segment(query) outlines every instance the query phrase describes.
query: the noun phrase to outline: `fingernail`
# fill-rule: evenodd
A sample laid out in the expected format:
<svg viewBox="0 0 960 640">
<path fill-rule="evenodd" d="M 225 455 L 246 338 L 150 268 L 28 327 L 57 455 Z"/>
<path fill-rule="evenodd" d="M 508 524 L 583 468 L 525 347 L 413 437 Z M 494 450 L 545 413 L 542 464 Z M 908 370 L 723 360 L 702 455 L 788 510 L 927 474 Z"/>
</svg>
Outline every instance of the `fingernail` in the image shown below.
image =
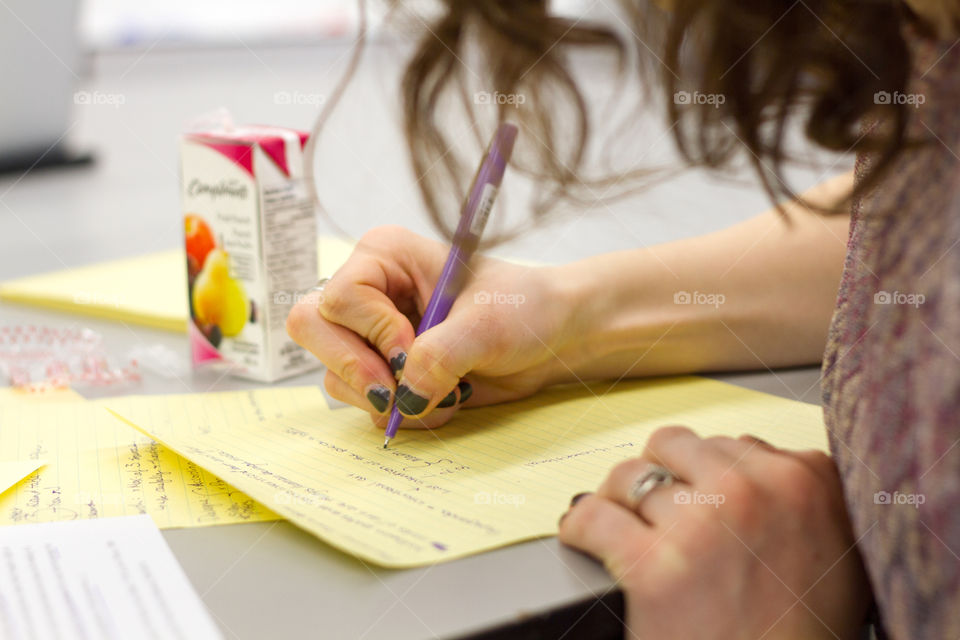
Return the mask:
<svg viewBox="0 0 960 640">
<path fill-rule="evenodd" d="M 456 390 L 453 390 L 437 404 L 437 408 L 448 408 L 453 406 L 456 402 Z"/>
<path fill-rule="evenodd" d="M 401 413 L 407 416 L 413 416 L 418 415 L 424 411 L 429 403 L 429 399 L 419 395 L 405 385 L 401 384 L 397 389 L 396 396 L 396 405 Z"/>
<path fill-rule="evenodd" d="M 592 494 L 590 492 L 583 492 L 577 494 L 573 496 L 570 503 L 570 507 L 572 507 L 585 497 Z"/>
<path fill-rule="evenodd" d="M 390 359 L 390 366 L 396 380 L 400 380 L 400 375 L 404 367 L 407 355 L 406 352 L 401 351 Z"/>
<path fill-rule="evenodd" d="M 366 395 L 366 397 L 370 403 L 378 413 L 384 413 L 389 406 L 391 391 L 386 387 L 379 384 L 375 384 L 370 387 Z"/>
<path fill-rule="evenodd" d="M 466 402 L 471 396 L 473 391 L 472 386 L 468 381 L 462 381 L 457 385 L 460 390 L 460 403 L 462 404 Z"/>
</svg>

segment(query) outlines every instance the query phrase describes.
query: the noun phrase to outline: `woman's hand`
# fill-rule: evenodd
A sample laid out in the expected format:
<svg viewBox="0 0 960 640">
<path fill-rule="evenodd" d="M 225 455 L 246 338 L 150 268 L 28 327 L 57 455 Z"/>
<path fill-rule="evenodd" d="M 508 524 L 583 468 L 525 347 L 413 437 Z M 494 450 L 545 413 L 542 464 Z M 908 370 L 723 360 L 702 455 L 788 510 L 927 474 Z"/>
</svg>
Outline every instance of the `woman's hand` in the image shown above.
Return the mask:
<svg viewBox="0 0 960 640">
<path fill-rule="evenodd" d="M 559 359 L 568 347 L 561 340 L 575 332 L 568 330 L 573 304 L 567 304 L 557 275 L 549 268 L 530 268 L 479 256 L 470 264 L 471 278 L 444 322 L 415 338 L 415 329 L 441 273 L 449 248 L 400 227 L 379 227 L 366 234 L 344 266 L 330 279 L 321 293 L 310 294 L 293 309 L 286 324 L 289 335 L 327 365 L 325 385 L 331 396 L 369 411 L 378 425 L 385 426 L 394 397 L 405 417 L 403 427 L 432 427 L 445 423 L 461 404 L 480 405 L 521 398 L 550 383 L 566 380 L 571 375 Z"/>
<path fill-rule="evenodd" d="M 766 639 L 856 638 L 870 601 L 869 588 L 847 517 L 840 481 L 832 460 L 821 452 L 780 450 L 750 437 L 702 439 L 684 427 L 667 427 L 652 435 L 641 458 L 618 464 L 596 492 L 579 499 L 561 521 L 560 540 L 600 559 L 625 591 L 629 638 Z M 630 487 L 652 462 L 670 469 L 679 479 L 671 485 L 656 488 L 631 506 Z"/>
</svg>

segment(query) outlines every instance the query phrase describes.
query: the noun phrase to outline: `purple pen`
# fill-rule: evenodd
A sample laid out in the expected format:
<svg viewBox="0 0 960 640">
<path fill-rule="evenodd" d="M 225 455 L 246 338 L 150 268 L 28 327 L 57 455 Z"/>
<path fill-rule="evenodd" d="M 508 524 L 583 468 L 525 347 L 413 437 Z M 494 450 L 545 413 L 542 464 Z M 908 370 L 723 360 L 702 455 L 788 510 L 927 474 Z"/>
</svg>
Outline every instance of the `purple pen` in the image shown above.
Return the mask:
<svg viewBox="0 0 960 640">
<path fill-rule="evenodd" d="M 467 279 L 469 261 L 478 246 L 513 149 L 518 130 L 516 126 L 508 123 L 502 123 L 497 129 L 478 170 L 462 208 L 460 218 L 446 262 L 416 332 L 417 336 L 445 320 Z M 395 403 L 386 430 L 385 449 L 396 433 L 403 417 Z"/>
</svg>

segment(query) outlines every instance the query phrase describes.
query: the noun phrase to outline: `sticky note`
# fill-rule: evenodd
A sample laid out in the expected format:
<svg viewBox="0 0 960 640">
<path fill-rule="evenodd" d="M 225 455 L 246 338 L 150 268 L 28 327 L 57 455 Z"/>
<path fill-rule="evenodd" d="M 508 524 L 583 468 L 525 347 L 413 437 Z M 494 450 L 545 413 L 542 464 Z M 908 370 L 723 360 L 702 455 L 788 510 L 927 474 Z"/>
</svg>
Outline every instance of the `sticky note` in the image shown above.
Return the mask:
<svg viewBox="0 0 960 640">
<path fill-rule="evenodd" d="M 385 451 L 382 431 L 371 426 L 368 415 L 354 408 L 329 409 L 318 388 L 272 388 L 247 392 L 119 398 L 104 403 L 126 421 L 324 541 L 367 562 L 387 567 L 412 567 L 444 561 L 523 540 L 556 533 L 558 519 L 575 493 L 595 489 L 615 463 L 640 454 L 651 431 L 665 424 L 686 424 L 704 436 L 753 434 L 781 447 L 827 449 L 827 441 L 820 408 L 709 380 L 693 377 L 620 383 L 610 390 L 606 384 L 552 388 L 520 402 L 460 411 L 451 423 L 437 430 L 403 430 Z"/>
</svg>

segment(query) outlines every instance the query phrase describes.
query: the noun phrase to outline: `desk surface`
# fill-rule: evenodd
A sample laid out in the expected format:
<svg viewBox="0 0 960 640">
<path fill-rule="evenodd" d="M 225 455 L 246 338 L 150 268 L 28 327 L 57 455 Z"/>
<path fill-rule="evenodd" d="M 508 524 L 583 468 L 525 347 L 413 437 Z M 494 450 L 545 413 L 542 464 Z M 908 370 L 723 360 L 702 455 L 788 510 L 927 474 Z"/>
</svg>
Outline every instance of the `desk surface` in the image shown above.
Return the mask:
<svg viewBox="0 0 960 640">
<path fill-rule="evenodd" d="M 239 43 L 235 50 L 195 52 L 137 52 L 90 59 L 84 89 L 124 95 L 123 105 L 78 105 L 66 137 L 97 152 L 99 162 L 87 168 L 38 171 L 0 178 L 0 279 L 178 246 L 182 230 L 179 212 L 175 136 L 190 118 L 219 105 L 229 106 L 238 122 L 268 122 L 309 129 L 317 100 L 307 99 L 330 90 L 339 73 L 345 53 L 344 45 L 299 49 L 250 50 Z M 457 636 L 604 592 L 612 584 L 601 567 L 547 538 L 427 568 L 396 572 L 371 567 L 334 550 L 286 522 L 163 531 L 166 539 L 227 637 L 421 638 Z M 320 189 L 339 225 L 354 237 L 378 223 L 397 222 L 427 234 L 431 232 L 404 171 L 406 158 L 396 121 L 397 45 L 372 47 L 325 143 L 349 146 L 351 160 L 339 163 L 320 157 Z M 694 172 L 652 188 L 633 200 L 584 208 L 497 249 L 495 253 L 542 261 L 566 261 L 610 250 L 650 245 L 723 227 L 767 207 L 765 197 L 750 180 L 719 180 Z M 178 334 L 0 304 L 0 325 L 86 326 L 102 333 L 111 352 L 120 358 L 137 345 L 164 345 L 187 357 L 186 340 Z M 790 398 L 818 402 L 818 371 L 809 369 L 717 376 L 727 381 Z M 249 388 L 252 384 L 233 379 L 215 380 L 202 373 L 167 379 L 147 372 L 136 393 L 166 393 Z M 636 159 L 669 157 L 666 132 L 648 117 L 643 138 Z M 817 168 L 793 172 L 794 184 L 801 188 L 845 168 L 825 161 Z M 600 60 L 579 60 L 592 82 L 611 84 L 601 69 L 588 73 Z M 314 372 L 283 384 L 319 384 L 322 374 Z M 277 92 L 300 92 L 302 104 L 274 99 Z M 522 210 L 522 200 L 513 198 L 510 212 Z"/>
</svg>

